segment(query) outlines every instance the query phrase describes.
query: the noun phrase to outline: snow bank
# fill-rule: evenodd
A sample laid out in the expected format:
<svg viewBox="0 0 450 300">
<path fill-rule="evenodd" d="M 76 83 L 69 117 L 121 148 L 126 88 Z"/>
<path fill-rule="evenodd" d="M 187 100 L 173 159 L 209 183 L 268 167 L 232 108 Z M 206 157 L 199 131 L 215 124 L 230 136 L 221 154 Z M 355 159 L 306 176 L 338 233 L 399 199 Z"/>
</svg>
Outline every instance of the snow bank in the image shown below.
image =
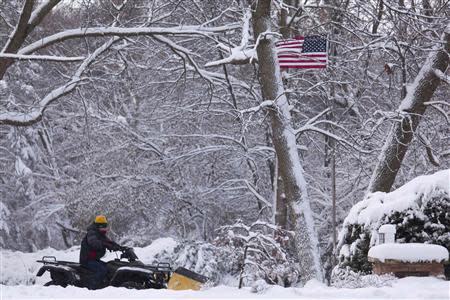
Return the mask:
<svg viewBox="0 0 450 300">
<path fill-rule="evenodd" d="M 27 286 L 1 286 L 3 299 L 80 299 L 205 299 L 284 299 L 288 298 L 293 299 L 449 299 L 449 284 L 445 281 L 430 277 L 407 277 L 396 281 L 392 285 L 379 288 L 371 287 L 354 289 L 329 287 L 322 283 L 315 280 L 308 281 L 303 288 L 283 288 L 279 286 L 270 286 L 257 293 L 252 293 L 250 287 L 240 289 L 228 286 L 220 286 L 199 291 L 143 290 L 133 290 L 110 287 L 100 290 L 91 291 L 84 288 L 69 287 L 65 288 L 57 287 L 45 287 L 37 285 Z"/>
<path fill-rule="evenodd" d="M 437 262 L 441 263 L 447 261 L 449 258 L 449 253 L 445 247 L 438 245 L 416 243 L 400 244 L 390 243 L 392 244 L 383 244 L 372 247 L 368 253 L 368 257 L 377 259 L 383 263 L 387 259 L 391 259 L 409 263 L 426 262 Z"/>
<path fill-rule="evenodd" d="M 65 250 L 57 250 L 49 248 L 30 253 L 0 249 L 0 260 L 1 258 L 0 271 L 1 275 L 0 280 L 0 284 L 7 285 L 26 285 L 37 284 L 41 285 L 51 280 L 47 271 L 42 277 L 36 277 L 36 273 L 43 264 L 35 262 L 45 256 L 55 256 L 57 260 L 74 261 L 78 263 L 80 247 L 78 246 Z M 172 253 L 177 244 L 175 240 L 171 238 L 162 238 L 154 241 L 151 245 L 140 248 L 134 248 L 135 252 L 141 261 L 145 263 L 155 263 L 155 256 L 164 252 Z M 116 258 L 116 252 L 108 252 L 101 260 L 106 261 Z"/>
<path fill-rule="evenodd" d="M 382 192 L 371 193 L 362 201 L 353 206 L 348 215 L 344 221 L 344 227 L 346 223 L 354 224 L 363 224 L 366 226 L 376 223 L 385 215 L 398 211 L 404 211 L 409 208 L 420 206 L 423 199 L 432 199 L 434 194 L 443 191 L 448 195 L 450 194 L 450 170 L 446 169 L 435 173 L 431 175 L 425 175 L 417 177 L 396 190 L 388 193 Z"/>
</svg>

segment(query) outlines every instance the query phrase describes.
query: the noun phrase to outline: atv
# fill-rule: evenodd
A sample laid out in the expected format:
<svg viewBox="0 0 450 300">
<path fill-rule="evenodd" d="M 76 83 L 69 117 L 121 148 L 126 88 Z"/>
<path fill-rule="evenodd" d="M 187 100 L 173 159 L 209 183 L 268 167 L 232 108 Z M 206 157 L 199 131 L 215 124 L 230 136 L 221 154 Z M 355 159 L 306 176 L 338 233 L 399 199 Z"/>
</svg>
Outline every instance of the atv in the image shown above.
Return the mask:
<svg viewBox="0 0 450 300">
<path fill-rule="evenodd" d="M 156 265 L 147 265 L 138 260 L 133 248 L 126 247 L 122 247 L 120 257 L 110 261 L 106 262 L 107 270 L 106 278 L 100 288 L 108 286 L 132 288 L 137 289 L 161 289 L 166 288 L 169 280 L 172 274 L 172 270 L 169 263 L 159 263 Z M 36 261 L 44 264 L 38 271 L 37 276 L 42 276 L 46 271 L 50 272 L 51 280 L 44 285 L 46 286 L 56 285 L 64 287 L 71 285 L 79 287 L 87 287 L 94 274 L 95 273 L 78 263 L 66 261 L 57 261 L 55 256 L 44 256 L 41 260 Z"/>
</svg>

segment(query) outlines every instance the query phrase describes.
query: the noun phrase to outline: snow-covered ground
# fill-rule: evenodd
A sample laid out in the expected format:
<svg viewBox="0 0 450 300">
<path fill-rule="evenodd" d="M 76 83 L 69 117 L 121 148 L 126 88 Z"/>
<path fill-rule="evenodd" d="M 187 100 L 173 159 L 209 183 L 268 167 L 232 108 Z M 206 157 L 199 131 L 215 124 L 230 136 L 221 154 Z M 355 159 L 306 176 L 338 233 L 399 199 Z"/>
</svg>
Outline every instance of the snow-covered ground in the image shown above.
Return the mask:
<svg viewBox="0 0 450 300">
<path fill-rule="evenodd" d="M 330 287 L 316 281 L 311 281 L 301 288 L 284 288 L 277 286 L 267 286 L 260 288 L 258 293 L 252 292 L 252 288 L 247 287 L 240 290 L 235 286 L 227 286 L 223 285 L 198 291 L 144 290 L 131 290 L 123 288 L 115 288 L 111 287 L 100 290 L 92 291 L 83 288 L 69 287 L 65 288 L 59 287 L 43 287 L 44 283 L 50 280 L 48 274 L 36 279 L 35 275 L 41 264 L 35 262 L 44 255 L 54 255 L 60 260 L 78 260 L 79 246 L 67 250 L 61 251 L 50 249 L 46 249 L 31 253 L 16 252 L 8 250 L 1 249 L 1 275 L 0 279 L 1 299 L 43 299 L 47 298 L 58 299 L 191 299 L 270 298 L 278 299 L 283 298 L 310 299 L 440 299 L 450 299 L 450 282 L 434 278 L 422 278 L 410 277 L 393 281 L 391 285 L 378 288 L 372 287 L 353 289 Z M 159 239 L 149 246 L 142 248 L 135 248 L 136 253 L 143 262 L 151 262 L 156 254 L 163 248 L 169 252 L 177 243 L 171 239 Z M 108 253 L 104 260 L 112 259 L 116 256 L 112 253 Z"/>
<path fill-rule="evenodd" d="M 310 281 L 302 288 L 283 288 L 275 285 L 260 293 L 252 293 L 248 287 L 240 290 L 235 287 L 219 286 L 200 291 L 143 290 L 130 290 L 123 288 L 115 288 L 111 287 L 100 290 L 92 291 L 82 288 L 69 287 L 65 288 L 57 287 L 45 287 L 38 285 L 1 286 L 2 299 L 41 299 L 45 298 L 62 299 L 80 298 L 99 299 L 178 299 L 188 299 L 259 298 L 271 298 L 276 299 L 285 298 L 308 299 L 450 299 L 450 287 L 448 282 L 434 278 L 407 277 L 396 281 L 391 286 L 379 288 L 374 287 L 354 289 L 328 287 L 316 281 Z"/>
</svg>

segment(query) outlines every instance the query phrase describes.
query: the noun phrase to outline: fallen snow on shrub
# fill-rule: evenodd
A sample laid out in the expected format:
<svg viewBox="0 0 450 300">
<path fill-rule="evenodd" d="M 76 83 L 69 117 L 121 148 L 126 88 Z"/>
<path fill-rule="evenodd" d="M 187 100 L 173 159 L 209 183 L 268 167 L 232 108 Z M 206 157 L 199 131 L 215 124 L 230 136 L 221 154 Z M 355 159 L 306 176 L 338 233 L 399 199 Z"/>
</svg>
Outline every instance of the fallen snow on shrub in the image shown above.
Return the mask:
<svg viewBox="0 0 450 300">
<path fill-rule="evenodd" d="M 384 262 L 391 259 L 409 263 L 428 262 L 437 262 L 441 263 L 448 260 L 449 256 L 447 249 L 439 245 L 413 243 L 403 244 L 391 243 L 389 244 L 383 244 L 371 247 L 367 255 L 371 258 L 374 258 L 382 262 Z"/>
<path fill-rule="evenodd" d="M 448 196 L 450 193 L 450 170 L 443 170 L 433 174 L 420 176 L 415 178 L 401 187 L 389 193 L 381 192 L 371 193 L 362 201 L 353 206 L 348 215 L 344 221 L 344 226 L 346 223 L 359 224 L 363 224 L 366 226 L 375 226 L 378 230 L 380 219 L 384 216 L 396 212 L 404 211 L 410 208 L 423 205 L 422 201 L 427 201 L 430 199 L 434 199 L 433 195 L 438 194 L 443 190 Z"/>
<path fill-rule="evenodd" d="M 348 288 L 353 289 L 357 288 L 378 287 L 392 286 L 398 279 L 394 275 L 390 274 L 386 274 L 380 275 L 372 274 L 366 275 L 360 272 L 355 272 L 348 268 L 343 269 L 339 268 L 334 268 L 331 279 L 331 285 L 338 288 Z"/>
</svg>

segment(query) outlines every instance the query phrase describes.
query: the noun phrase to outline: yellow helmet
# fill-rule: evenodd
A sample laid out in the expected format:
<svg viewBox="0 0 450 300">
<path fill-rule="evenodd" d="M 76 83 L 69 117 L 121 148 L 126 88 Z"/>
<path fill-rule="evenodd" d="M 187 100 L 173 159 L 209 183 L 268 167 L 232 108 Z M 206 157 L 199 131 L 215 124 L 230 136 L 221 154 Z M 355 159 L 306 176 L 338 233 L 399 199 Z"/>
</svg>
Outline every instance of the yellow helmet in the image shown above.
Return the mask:
<svg viewBox="0 0 450 300">
<path fill-rule="evenodd" d="M 97 224 L 107 224 L 107 220 L 105 216 L 103 215 L 99 215 L 95 217 L 95 219 L 94 223 Z"/>
</svg>

